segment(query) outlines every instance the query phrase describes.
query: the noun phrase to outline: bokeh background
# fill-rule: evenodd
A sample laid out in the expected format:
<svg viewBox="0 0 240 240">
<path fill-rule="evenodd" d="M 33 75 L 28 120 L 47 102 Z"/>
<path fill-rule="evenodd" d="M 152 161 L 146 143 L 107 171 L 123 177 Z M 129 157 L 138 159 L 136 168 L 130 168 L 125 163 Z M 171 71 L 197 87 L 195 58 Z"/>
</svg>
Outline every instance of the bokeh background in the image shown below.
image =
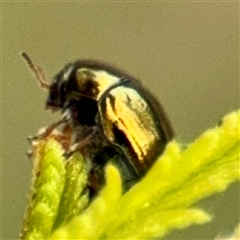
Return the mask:
<svg viewBox="0 0 240 240">
<path fill-rule="evenodd" d="M 17 239 L 27 201 L 27 194 L 30 182 L 31 170 L 31 162 L 24 153 L 30 147 L 26 140 L 27 136 L 35 133 L 41 127 L 47 125 L 58 118 L 59 114 L 52 114 L 43 109 L 46 94 L 37 84 L 19 55 L 20 51 L 26 51 L 44 70 L 50 80 L 67 62 L 80 58 L 90 58 L 103 60 L 121 68 L 143 81 L 155 94 L 163 104 L 175 129 L 177 138 L 180 142 L 187 143 L 193 140 L 206 129 L 215 125 L 221 117 L 239 107 L 239 3 L 234 2 L 111 2 L 2 2 L 2 112 L 2 159 L 2 205 L 2 239 Z M 194 226 L 182 231 L 175 231 L 165 239 L 212 239 L 220 234 L 230 234 L 239 222 L 239 184 L 234 184 L 227 191 L 200 202 L 200 206 L 207 208 L 215 217 L 212 223 L 202 226 Z"/>
</svg>

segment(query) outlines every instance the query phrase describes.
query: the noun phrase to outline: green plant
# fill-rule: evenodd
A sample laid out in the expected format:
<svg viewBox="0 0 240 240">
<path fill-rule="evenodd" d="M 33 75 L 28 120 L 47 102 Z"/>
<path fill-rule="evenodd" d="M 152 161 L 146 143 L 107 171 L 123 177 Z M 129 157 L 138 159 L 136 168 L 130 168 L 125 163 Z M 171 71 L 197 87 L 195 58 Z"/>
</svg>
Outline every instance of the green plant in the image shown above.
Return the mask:
<svg viewBox="0 0 240 240">
<path fill-rule="evenodd" d="M 185 148 L 175 141 L 169 143 L 164 153 L 155 163 L 144 178 L 122 196 L 121 180 L 118 170 L 110 161 L 106 168 L 106 185 L 95 199 L 88 205 L 87 193 L 85 189 L 87 182 L 87 175 L 83 159 L 79 154 L 74 154 L 71 160 L 66 162 L 62 155 L 63 151 L 59 143 L 52 139 L 45 140 L 39 143 L 35 151 L 33 174 L 33 179 L 28 210 L 26 214 L 22 231 L 22 239 L 147 239 L 164 236 L 172 230 L 187 227 L 193 224 L 203 224 L 211 221 L 211 216 L 204 210 L 196 206 L 197 201 L 216 193 L 224 190 L 232 183 L 240 180 L 239 166 L 240 128 L 239 123 L 240 111 L 236 111 L 224 117 L 220 125 L 203 133 L 199 138 Z"/>
</svg>

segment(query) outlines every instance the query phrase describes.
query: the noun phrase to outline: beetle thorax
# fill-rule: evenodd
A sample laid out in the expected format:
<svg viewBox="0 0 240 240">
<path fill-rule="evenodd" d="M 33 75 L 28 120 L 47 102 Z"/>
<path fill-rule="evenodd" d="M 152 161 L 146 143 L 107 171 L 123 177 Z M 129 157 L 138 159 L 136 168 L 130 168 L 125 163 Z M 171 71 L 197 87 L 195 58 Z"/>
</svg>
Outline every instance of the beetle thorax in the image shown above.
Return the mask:
<svg viewBox="0 0 240 240">
<path fill-rule="evenodd" d="M 80 68 L 76 73 L 77 89 L 78 87 L 79 93 L 80 93 L 87 97 L 91 98 L 95 100 L 98 100 L 108 89 L 117 84 L 122 80 L 118 77 L 107 72 L 103 70 L 95 70 L 84 68 Z"/>
</svg>

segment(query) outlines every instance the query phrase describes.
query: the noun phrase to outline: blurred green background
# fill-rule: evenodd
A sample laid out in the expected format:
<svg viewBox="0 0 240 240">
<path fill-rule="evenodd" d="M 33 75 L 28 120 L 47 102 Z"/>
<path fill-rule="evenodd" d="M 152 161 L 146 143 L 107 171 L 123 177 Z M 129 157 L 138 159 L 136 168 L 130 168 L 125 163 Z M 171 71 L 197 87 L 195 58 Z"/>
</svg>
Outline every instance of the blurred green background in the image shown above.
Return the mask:
<svg viewBox="0 0 240 240">
<path fill-rule="evenodd" d="M 90 58 L 103 60 L 121 68 L 143 81 L 155 94 L 163 104 L 175 129 L 177 139 L 185 144 L 194 139 L 206 129 L 215 125 L 221 117 L 239 107 L 239 3 L 201 2 L 70 2 L 2 2 L 2 142 L 2 235 L 2 239 L 17 239 L 27 201 L 26 198 L 29 186 L 31 173 L 31 162 L 24 153 L 30 147 L 26 140 L 27 136 L 35 133 L 41 127 L 47 125 L 60 116 L 43 110 L 46 94 L 37 84 L 19 55 L 20 51 L 26 51 L 44 70 L 50 79 L 69 61 L 79 58 Z M 215 217 L 212 223 L 204 226 L 195 226 L 183 231 L 175 231 L 165 239 L 212 239 L 218 235 L 231 233 L 239 221 L 239 185 L 235 184 L 224 193 L 215 196 L 201 202 L 200 205 L 208 209 Z"/>
</svg>

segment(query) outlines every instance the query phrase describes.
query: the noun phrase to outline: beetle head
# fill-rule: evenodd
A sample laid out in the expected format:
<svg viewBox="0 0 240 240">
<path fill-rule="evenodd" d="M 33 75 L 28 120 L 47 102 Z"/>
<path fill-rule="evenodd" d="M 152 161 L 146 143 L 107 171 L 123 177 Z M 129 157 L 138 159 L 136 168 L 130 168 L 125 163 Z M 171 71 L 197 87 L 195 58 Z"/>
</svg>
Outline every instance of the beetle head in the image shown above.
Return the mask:
<svg viewBox="0 0 240 240">
<path fill-rule="evenodd" d="M 46 103 L 45 105 L 46 109 L 58 110 L 59 109 L 63 108 L 66 102 L 66 83 L 68 79 L 69 76 L 65 74 L 67 73 L 71 70 L 70 66 L 67 66 L 67 67 L 60 71 L 54 78 L 50 86 L 49 87 L 49 91 Z"/>
<path fill-rule="evenodd" d="M 45 107 L 48 109 L 57 110 L 61 109 L 64 105 L 65 99 L 65 80 L 66 78 L 65 73 L 70 71 L 67 69 L 71 66 L 68 66 L 58 74 L 56 76 L 53 81 L 51 85 L 46 81 L 46 77 L 44 72 L 43 71 L 39 66 L 35 65 L 31 59 L 27 54 L 23 52 L 21 55 L 26 62 L 27 64 L 38 81 L 38 82 L 42 88 L 48 90 L 49 93 L 48 96 Z"/>
</svg>

